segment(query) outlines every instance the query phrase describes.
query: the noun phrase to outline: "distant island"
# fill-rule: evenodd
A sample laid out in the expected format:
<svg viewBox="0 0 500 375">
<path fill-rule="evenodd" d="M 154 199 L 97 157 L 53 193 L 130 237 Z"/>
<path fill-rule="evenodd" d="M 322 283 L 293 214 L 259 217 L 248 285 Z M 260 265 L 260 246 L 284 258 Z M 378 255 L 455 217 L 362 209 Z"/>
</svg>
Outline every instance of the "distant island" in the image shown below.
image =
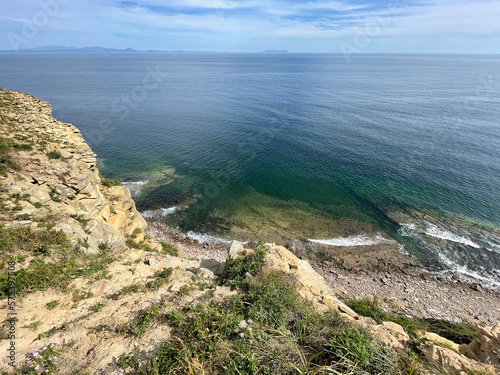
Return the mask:
<svg viewBox="0 0 500 375">
<path fill-rule="evenodd" d="M 265 50 L 267 51 L 263 51 L 263 53 L 288 53 L 288 50 Z"/>
</svg>

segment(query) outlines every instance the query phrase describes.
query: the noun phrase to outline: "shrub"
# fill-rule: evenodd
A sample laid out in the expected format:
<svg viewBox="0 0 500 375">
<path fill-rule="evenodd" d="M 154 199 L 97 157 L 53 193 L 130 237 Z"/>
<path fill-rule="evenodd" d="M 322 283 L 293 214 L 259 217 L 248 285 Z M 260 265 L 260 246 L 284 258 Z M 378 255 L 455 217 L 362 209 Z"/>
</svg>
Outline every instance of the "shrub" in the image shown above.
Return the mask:
<svg viewBox="0 0 500 375">
<path fill-rule="evenodd" d="M 177 249 L 173 246 L 163 241 L 160 242 L 160 243 L 162 247 L 163 253 L 168 255 L 177 256 L 178 256 L 178 249 Z"/>
<path fill-rule="evenodd" d="M 4 156 L 0 156 L 0 175 L 1 175 L 5 176 L 7 171 L 12 170 L 16 171 L 20 171 L 22 169 L 21 168 L 18 164 L 11 160 L 11 157 L 8 155 L 2 155 Z"/>
<path fill-rule="evenodd" d="M 227 270 L 226 278 L 233 281 L 234 285 L 241 287 L 246 287 L 247 283 L 245 279 L 247 272 L 253 276 L 254 276 L 261 270 L 262 266 L 266 253 L 266 247 L 260 246 L 255 250 L 255 254 L 252 254 L 245 257 L 241 257 L 231 260 L 228 265 L 228 272 Z"/>
<path fill-rule="evenodd" d="M 56 308 L 59 304 L 59 301 L 57 300 L 53 300 L 49 302 L 45 305 L 47 309 L 51 310 Z"/>
<path fill-rule="evenodd" d="M 139 284 L 132 284 L 127 286 L 122 288 L 122 289 L 110 296 L 110 298 L 114 300 L 118 300 L 120 296 L 127 294 L 134 293 L 136 293 L 142 290 L 143 290 L 143 286 Z"/>
<path fill-rule="evenodd" d="M 99 173 L 99 177 L 101 178 L 101 183 L 102 185 L 107 187 L 110 188 L 114 186 L 123 186 L 121 182 L 117 180 L 113 180 L 104 178 L 102 174 Z"/>
<path fill-rule="evenodd" d="M 31 144 L 19 144 L 13 143 L 11 147 L 18 151 L 31 151 L 33 148 Z"/>
<path fill-rule="evenodd" d="M 31 356 L 27 363 L 20 369 L 20 374 L 32 375 L 41 373 L 50 375 L 56 373 L 57 369 L 57 359 L 59 352 L 55 344 L 50 344 L 39 349 L 35 353 L 31 353 Z"/>
<path fill-rule="evenodd" d="M 286 320 L 290 313 L 299 309 L 299 296 L 295 284 L 295 279 L 285 273 L 277 271 L 273 271 L 265 274 L 260 274 L 256 281 L 249 283 L 248 290 L 236 298 L 233 303 L 239 305 L 241 309 L 246 309 L 249 317 L 254 320 L 264 322 L 270 326 L 276 328 L 283 327 Z"/>
<path fill-rule="evenodd" d="M 137 317 L 130 323 L 123 327 L 118 328 L 118 333 L 119 332 L 134 336 L 138 338 L 142 337 L 149 328 L 152 322 L 159 316 L 160 312 L 158 302 L 153 305 L 140 311 Z"/>
<path fill-rule="evenodd" d="M 123 370 L 128 370 L 126 369 L 130 368 L 134 370 L 138 370 L 140 365 L 139 360 L 139 356 L 138 354 L 130 353 L 123 353 L 119 358 L 116 363 L 119 368 Z"/>
<path fill-rule="evenodd" d="M 109 242 L 100 242 L 98 245 L 99 250 L 101 250 L 102 251 L 111 249 L 111 246 L 107 243 Z"/>
<path fill-rule="evenodd" d="M 49 159 L 60 159 L 62 158 L 62 154 L 58 151 L 51 151 L 46 154 Z"/>
<path fill-rule="evenodd" d="M 40 209 L 42 207 L 42 203 L 40 202 L 36 202 L 35 204 L 34 202 L 34 207 L 38 209 Z"/>
<path fill-rule="evenodd" d="M 36 331 L 42 323 L 40 321 L 36 321 L 34 322 L 29 324 L 22 327 L 22 328 L 26 328 L 32 331 Z"/>
<path fill-rule="evenodd" d="M 170 268 L 165 268 L 161 271 L 158 271 L 153 274 L 153 278 L 156 280 L 150 281 L 146 284 L 146 288 L 152 290 L 157 290 L 162 286 L 167 283 L 174 269 Z"/>
</svg>

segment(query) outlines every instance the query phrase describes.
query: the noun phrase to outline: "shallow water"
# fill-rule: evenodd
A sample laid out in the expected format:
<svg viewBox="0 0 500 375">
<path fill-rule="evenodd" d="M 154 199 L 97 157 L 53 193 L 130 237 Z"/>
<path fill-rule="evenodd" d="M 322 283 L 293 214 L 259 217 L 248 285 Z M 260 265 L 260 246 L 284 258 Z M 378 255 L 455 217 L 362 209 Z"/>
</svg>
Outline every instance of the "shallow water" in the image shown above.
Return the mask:
<svg viewBox="0 0 500 375">
<path fill-rule="evenodd" d="M 460 266 L 499 282 L 498 237 L 488 229 L 477 230 L 455 225 L 456 219 L 498 229 L 500 225 L 500 56 L 452 55 L 359 55 L 349 63 L 342 55 L 141 53 L 137 54 L 0 54 L 0 59 L 0 86 L 26 92 L 51 102 L 56 118 L 77 125 L 102 162 L 102 172 L 109 177 L 129 181 L 149 181 L 146 185 L 135 184 L 139 209 L 184 207 L 165 217 L 168 222 L 199 233 L 265 238 L 271 234 L 336 242 L 368 232 L 371 239 L 380 229 L 404 244 L 410 252 L 446 267 Z M 404 234 L 393 212 L 427 212 L 442 221 L 419 219 L 420 231 Z"/>
</svg>

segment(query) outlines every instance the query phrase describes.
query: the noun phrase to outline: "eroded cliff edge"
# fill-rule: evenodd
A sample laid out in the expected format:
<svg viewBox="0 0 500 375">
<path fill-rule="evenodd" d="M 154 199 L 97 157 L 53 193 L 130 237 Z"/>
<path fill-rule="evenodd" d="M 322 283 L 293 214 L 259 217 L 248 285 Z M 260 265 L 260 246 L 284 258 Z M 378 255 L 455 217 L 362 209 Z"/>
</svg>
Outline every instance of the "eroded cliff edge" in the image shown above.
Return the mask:
<svg viewBox="0 0 500 375">
<path fill-rule="evenodd" d="M 125 238 L 143 230 L 146 226 L 146 222 L 136 210 L 129 191 L 121 186 L 114 186 L 101 178 L 96 165 L 96 156 L 85 141 L 77 128 L 72 125 L 55 120 L 52 116 L 52 108 L 48 103 L 25 94 L 2 91 L 2 126 L 1 133 L 3 148 L 13 150 L 8 155 L 10 163 L 15 166 L 4 171 L 2 182 L 5 196 L 22 197 L 17 201 L 5 200 L 5 209 L 13 210 L 13 217 L 25 217 L 27 220 L 14 220 L 10 223 L 8 215 L 3 214 L 6 227 L 21 226 L 37 227 L 37 222 L 30 219 L 33 215 L 39 217 L 55 214 L 56 228 L 65 232 L 73 242 L 85 243 L 88 251 L 97 252 L 100 243 L 106 243 L 112 248 L 118 250 L 125 247 Z M 138 234 L 135 240 L 142 241 L 142 237 Z M 29 195 L 26 199 L 21 198 Z"/>
<path fill-rule="evenodd" d="M 282 247 L 269 244 L 249 250 L 236 241 L 229 247 L 226 262 L 182 258 L 182 248 L 152 241 L 143 235 L 146 225 L 128 191 L 117 182 L 103 179 L 96 168 L 96 158 L 76 127 L 52 119 L 50 104 L 22 93 L 0 90 L 0 298 L 2 371 L 22 373 L 82 374 L 245 373 L 370 373 L 374 374 L 495 373 L 499 367 L 500 327 L 476 327 L 477 340 L 461 345 L 430 332 L 420 331 L 389 321 L 361 316 L 335 297 L 325 281 L 309 264 Z M 14 368 L 8 355 L 14 351 Z"/>
</svg>

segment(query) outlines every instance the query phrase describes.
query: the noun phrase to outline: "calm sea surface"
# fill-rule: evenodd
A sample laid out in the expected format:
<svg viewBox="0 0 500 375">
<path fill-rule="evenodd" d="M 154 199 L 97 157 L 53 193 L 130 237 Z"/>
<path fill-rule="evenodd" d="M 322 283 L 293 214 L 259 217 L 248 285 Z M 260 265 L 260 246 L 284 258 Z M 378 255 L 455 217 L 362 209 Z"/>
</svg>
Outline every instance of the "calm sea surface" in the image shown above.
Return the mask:
<svg viewBox="0 0 500 375">
<path fill-rule="evenodd" d="M 101 160 L 103 173 L 108 177 L 137 183 L 131 185 L 141 211 L 162 208 L 166 219 L 186 230 L 223 236 L 228 233 L 250 236 L 265 227 L 268 234 L 275 228 L 310 239 L 338 240 L 335 230 L 300 232 L 298 218 L 318 218 L 326 229 L 325 217 L 353 219 L 389 234 L 410 250 L 461 273 L 500 284 L 500 55 L 358 55 L 349 62 L 341 55 L 265 54 L 138 53 L 116 54 L 0 53 L 0 87 L 26 92 L 52 103 L 54 117 L 77 126 Z M 344 227 L 340 240 L 355 243 L 361 238 Z M 266 211 L 267 206 L 281 212 L 278 219 Z M 425 223 L 424 212 L 434 219 Z M 412 217 L 409 221 L 402 220 L 400 214 Z"/>
</svg>

